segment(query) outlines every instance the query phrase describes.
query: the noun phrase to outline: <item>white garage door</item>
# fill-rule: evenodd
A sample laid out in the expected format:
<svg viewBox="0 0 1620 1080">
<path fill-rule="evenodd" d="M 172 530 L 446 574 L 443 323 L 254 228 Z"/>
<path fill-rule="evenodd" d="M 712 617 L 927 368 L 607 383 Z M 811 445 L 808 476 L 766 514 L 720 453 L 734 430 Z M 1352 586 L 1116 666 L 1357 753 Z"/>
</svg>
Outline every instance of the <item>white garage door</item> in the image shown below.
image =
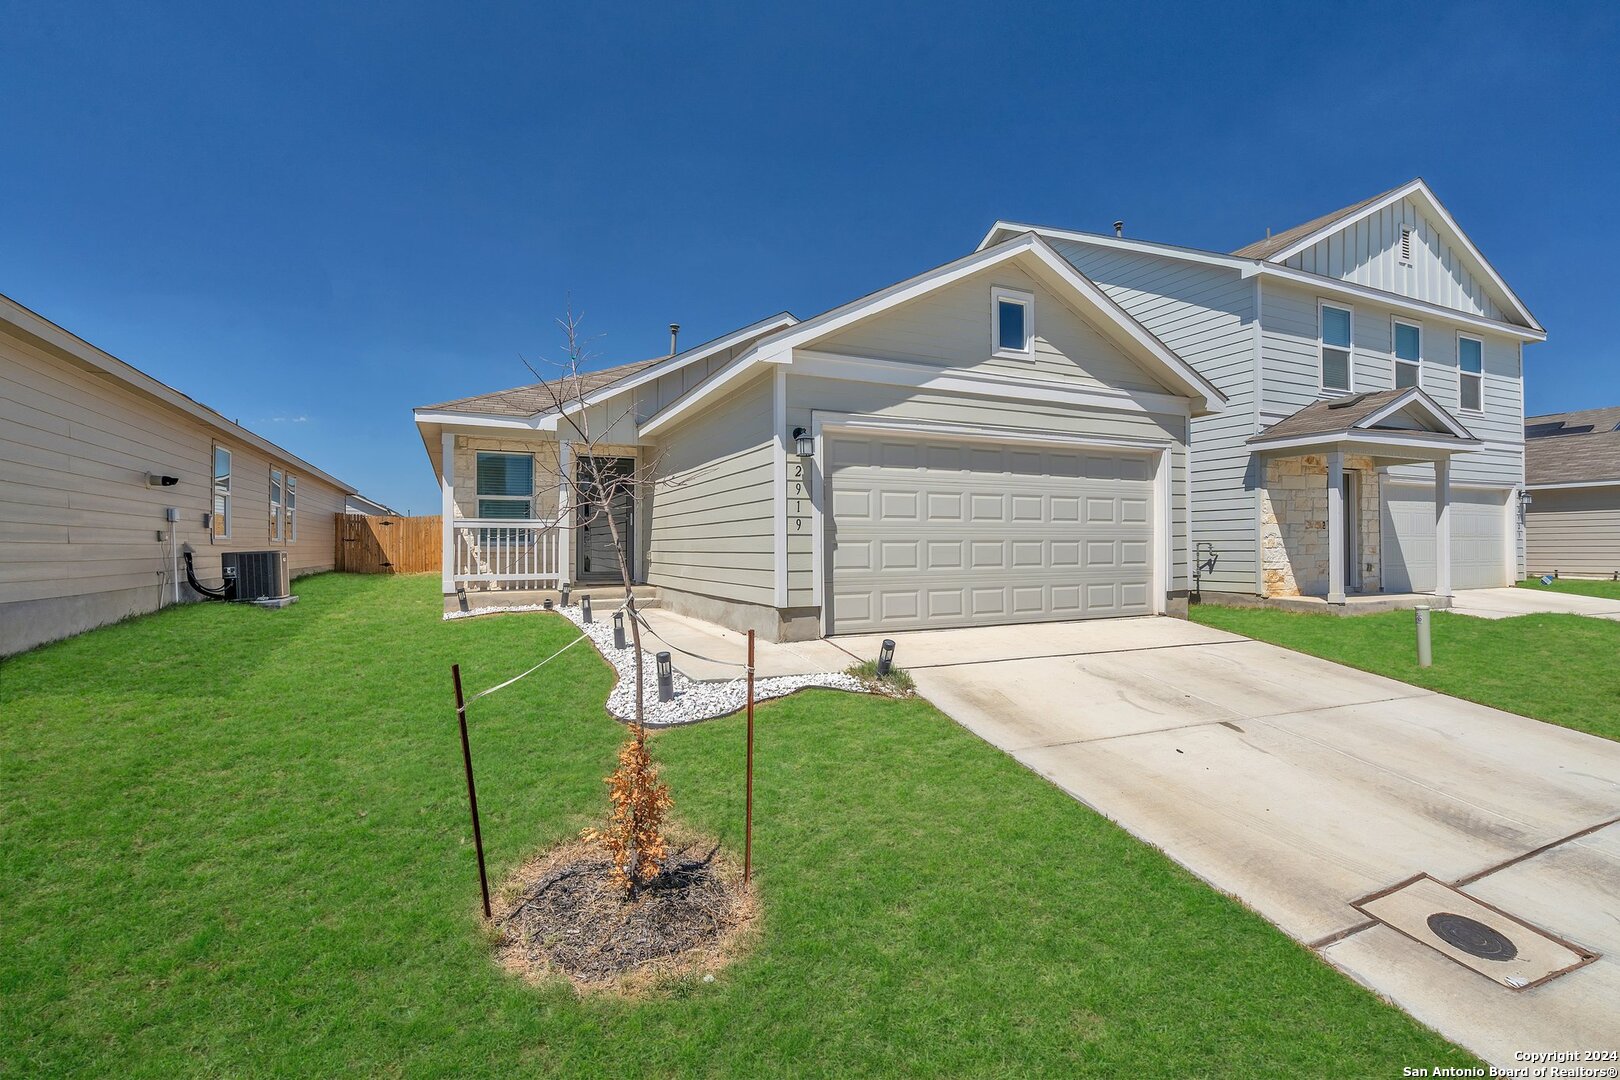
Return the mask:
<svg viewBox="0 0 1620 1080">
<path fill-rule="evenodd" d="M 825 440 L 830 496 L 825 536 L 830 557 L 829 626 L 834 633 L 945 627 L 1152 614 L 1152 459 L 1147 455 L 916 439 L 834 435 Z"/>
<path fill-rule="evenodd" d="M 1384 483 L 1384 499 L 1382 532 L 1384 587 L 1386 592 L 1432 592 L 1435 584 L 1435 532 L 1433 491 L 1429 486 Z M 1452 536 L 1452 589 L 1499 587 L 1511 584 L 1507 568 L 1506 492 L 1451 489 L 1450 525 Z"/>
</svg>

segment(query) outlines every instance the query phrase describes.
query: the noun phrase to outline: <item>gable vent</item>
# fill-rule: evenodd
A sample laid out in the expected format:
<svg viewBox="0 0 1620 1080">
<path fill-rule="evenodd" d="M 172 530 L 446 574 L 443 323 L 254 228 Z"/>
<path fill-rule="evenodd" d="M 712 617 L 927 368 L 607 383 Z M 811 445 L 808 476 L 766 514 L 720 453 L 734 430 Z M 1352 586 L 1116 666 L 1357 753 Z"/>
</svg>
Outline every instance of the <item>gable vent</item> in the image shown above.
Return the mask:
<svg viewBox="0 0 1620 1080">
<path fill-rule="evenodd" d="M 1399 262 L 1403 265 L 1412 265 L 1412 227 L 1408 225 L 1402 225 L 1400 230 L 1399 253 Z"/>
</svg>

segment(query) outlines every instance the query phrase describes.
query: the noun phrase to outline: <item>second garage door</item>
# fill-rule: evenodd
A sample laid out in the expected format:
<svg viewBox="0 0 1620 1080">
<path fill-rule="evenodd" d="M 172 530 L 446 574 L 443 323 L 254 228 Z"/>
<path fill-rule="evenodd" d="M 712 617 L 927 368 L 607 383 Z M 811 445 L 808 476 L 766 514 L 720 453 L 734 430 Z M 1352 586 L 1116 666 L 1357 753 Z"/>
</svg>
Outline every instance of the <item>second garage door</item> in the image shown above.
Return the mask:
<svg viewBox="0 0 1620 1080">
<path fill-rule="evenodd" d="M 1435 586 L 1436 538 L 1432 487 L 1385 482 L 1382 528 L 1384 587 L 1387 592 L 1432 592 Z M 1452 589 L 1502 587 L 1511 584 L 1508 570 L 1506 496 L 1505 490 L 1451 489 L 1450 522 L 1452 537 Z"/>
<path fill-rule="evenodd" d="M 1153 460 L 1149 455 L 918 439 L 831 435 L 825 442 L 830 500 L 825 525 L 831 579 L 826 589 L 831 633 L 948 627 L 1152 614 Z"/>
</svg>

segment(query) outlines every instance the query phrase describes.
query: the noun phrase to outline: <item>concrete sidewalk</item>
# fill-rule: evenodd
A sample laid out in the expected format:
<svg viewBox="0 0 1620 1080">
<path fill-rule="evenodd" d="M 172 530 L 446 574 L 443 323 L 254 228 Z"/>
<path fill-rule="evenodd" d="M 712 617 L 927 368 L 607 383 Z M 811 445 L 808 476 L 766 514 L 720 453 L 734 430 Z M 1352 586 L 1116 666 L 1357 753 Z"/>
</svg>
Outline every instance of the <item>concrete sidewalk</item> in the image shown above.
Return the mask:
<svg viewBox="0 0 1620 1080">
<path fill-rule="evenodd" d="M 698 681 L 729 680 L 743 676 L 746 660 L 746 635 L 711 623 L 656 608 L 644 610 L 643 615 L 657 639 L 651 640 L 644 636 L 643 647 L 653 652 L 670 650 L 673 666 L 689 678 Z M 789 643 L 773 643 L 756 639 L 755 658 L 756 678 L 841 672 L 865 657 L 825 640 Z"/>
<path fill-rule="evenodd" d="M 1531 614 L 1571 614 L 1620 621 L 1620 601 L 1577 594 L 1527 588 L 1465 589 L 1454 594 L 1450 610 L 1455 613 L 1490 619 L 1499 619 Z"/>
<path fill-rule="evenodd" d="M 911 672 L 923 694 L 964 725 L 1224 891 L 1234 895 L 1349 974 L 1497 1065 L 1515 1065 L 1514 1052 L 1559 1047 L 1611 1048 L 1620 1014 L 1620 745 L 1186 622 L 1151 618 L 896 635 L 898 663 Z M 1530 989 L 1510 990 L 1415 938 L 1369 918 L 1351 903 L 1425 872 L 1536 927 L 1603 955 L 1598 960 Z M 839 639 L 854 652 L 870 651 L 872 640 Z"/>
</svg>

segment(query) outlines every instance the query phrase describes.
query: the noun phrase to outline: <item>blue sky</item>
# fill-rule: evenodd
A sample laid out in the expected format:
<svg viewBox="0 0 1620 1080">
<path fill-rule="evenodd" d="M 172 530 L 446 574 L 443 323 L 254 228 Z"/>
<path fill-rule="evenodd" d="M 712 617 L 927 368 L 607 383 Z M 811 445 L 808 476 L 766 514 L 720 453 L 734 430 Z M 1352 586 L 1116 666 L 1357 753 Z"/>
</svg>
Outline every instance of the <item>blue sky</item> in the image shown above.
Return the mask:
<svg viewBox="0 0 1620 1080">
<path fill-rule="evenodd" d="M 573 297 L 604 364 L 662 354 L 671 320 L 692 344 L 785 308 L 803 317 L 971 250 L 997 216 L 1097 231 L 1124 217 L 1133 236 L 1225 251 L 1422 174 L 1551 333 L 1526 353 L 1531 412 L 1620 402 L 1620 347 L 1613 332 L 1620 239 L 1620 15 L 1614 5 L 1394 5 L 1327 14 L 1315 5 L 781 5 L 225 5 L 6 3 L 0 67 L 0 291 L 405 511 L 437 509 L 430 468 L 409 416 L 412 406 L 529 381 L 520 359 L 556 355 L 555 317 Z"/>
</svg>

